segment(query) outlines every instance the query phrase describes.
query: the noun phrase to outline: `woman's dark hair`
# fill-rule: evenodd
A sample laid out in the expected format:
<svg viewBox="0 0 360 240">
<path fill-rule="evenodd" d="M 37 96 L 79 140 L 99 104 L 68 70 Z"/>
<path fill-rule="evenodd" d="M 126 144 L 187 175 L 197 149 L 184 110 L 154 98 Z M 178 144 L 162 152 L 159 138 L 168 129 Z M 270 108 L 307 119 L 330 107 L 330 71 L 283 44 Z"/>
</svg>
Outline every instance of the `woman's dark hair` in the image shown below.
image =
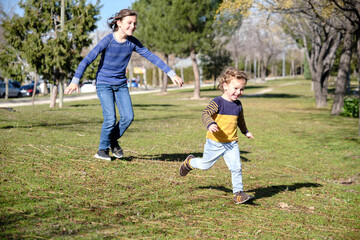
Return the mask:
<svg viewBox="0 0 360 240">
<path fill-rule="evenodd" d="M 109 18 L 107 23 L 109 27 L 110 28 L 111 28 L 113 32 L 117 31 L 118 30 L 117 21 L 118 20 L 122 21 L 123 18 L 127 16 L 137 16 L 137 12 L 129 9 L 122 9 L 121 11 L 117 13 L 112 17 Z"/>
</svg>

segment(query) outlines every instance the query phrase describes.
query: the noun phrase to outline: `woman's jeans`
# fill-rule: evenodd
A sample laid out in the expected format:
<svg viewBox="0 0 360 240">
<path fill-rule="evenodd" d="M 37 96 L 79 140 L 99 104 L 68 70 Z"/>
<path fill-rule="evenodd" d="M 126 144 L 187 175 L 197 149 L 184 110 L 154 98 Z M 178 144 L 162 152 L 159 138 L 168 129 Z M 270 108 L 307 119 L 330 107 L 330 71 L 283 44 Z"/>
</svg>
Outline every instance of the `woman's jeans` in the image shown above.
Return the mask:
<svg viewBox="0 0 360 240">
<path fill-rule="evenodd" d="M 206 170 L 210 169 L 221 156 L 223 156 L 226 163 L 228 167 L 231 172 L 232 183 L 233 189 L 233 193 L 240 192 L 238 191 L 243 191 L 242 172 L 239 148 L 237 142 L 238 141 L 234 141 L 229 143 L 220 143 L 210 139 L 206 139 L 206 143 L 204 149 L 203 158 L 194 158 L 190 160 L 190 166 L 196 169 Z"/>
<path fill-rule="evenodd" d="M 109 147 L 113 147 L 117 145 L 117 141 L 124 133 L 130 125 L 134 118 L 134 114 L 131 99 L 126 82 L 120 85 L 110 85 L 100 84 L 96 85 L 97 95 L 100 100 L 104 119 L 101 131 L 99 149 L 108 149 Z M 118 109 L 120 116 L 120 120 L 116 124 L 116 117 L 115 102 Z"/>
</svg>

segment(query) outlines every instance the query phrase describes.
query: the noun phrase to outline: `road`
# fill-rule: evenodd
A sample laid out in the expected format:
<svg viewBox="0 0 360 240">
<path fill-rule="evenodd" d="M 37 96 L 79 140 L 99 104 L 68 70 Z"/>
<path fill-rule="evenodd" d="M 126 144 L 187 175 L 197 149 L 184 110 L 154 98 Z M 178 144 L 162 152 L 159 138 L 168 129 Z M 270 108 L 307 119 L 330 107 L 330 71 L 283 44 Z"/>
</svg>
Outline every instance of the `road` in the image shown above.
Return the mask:
<svg viewBox="0 0 360 240">
<path fill-rule="evenodd" d="M 0 102 L 0 108 L 9 108 L 21 106 L 31 106 L 32 104 L 32 98 L 27 97 L 29 98 L 16 98 L 18 99 L 13 98 L 3 101 Z M 64 95 L 63 103 L 64 102 L 79 101 L 83 100 L 87 100 L 96 99 L 98 98 L 96 94 L 97 93 L 89 94 L 74 94 L 74 93 L 70 95 Z M 130 91 L 130 95 L 144 94 L 151 93 L 160 93 L 161 89 L 159 88 L 152 88 L 147 90 L 143 89 L 135 90 Z M 50 106 L 50 97 L 46 97 L 48 98 L 36 98 L 35 101 L 34 105 L 49 104 Z M 167 90 L 168 91 L 172 91 L 182 89 L 189 89 L 194 88 L 194 85 L 185 85 L 180 88 L 175 86 L 169 86 Z M 202 84 L 202 87 L 214 85 L 212 84 Z M 55 100 L 58 104 L 59 100 L 59 99 Z"/>
<path fill-rule="evenodd" d="M 0 108 L 9 108 L 21 106 L 28 106 L 32 105 L 31 98 L 20 98 L 16 99 L 9 99 L 6 101 L 0 101 Z M 63 102 L 67 102 L 76 101 L 86 100 L 97 99 L 96 93 L 91 94 L 78 94 L 64 95 Z M 150 88 L 152 89 L 144 90 L 142 89 L 130 91 L 130 95 L 144 94 L 151 93 L 158 93 L 162 90 L 159 88 Z M 189 85 L 184 85 L 180 88 L 176 86 L 172 85 L 168 87 L 167 91 L 172 91 L 182 89 L 190 89 L 195 88 L 193 84 Z M 46 98 L 36 98 L 34 105 L 50 104 L 50 97 Z M 274 90 L 274 88 L 267 88 L 253 94 L 245 96 L 258 96 L 270 92 Z M 201 87 L 213 86 L 213 83 L 202 83 Z M 284 86 L 289 85 L 296 84 L 296 82 L 289 83 L 283 84 Z M 281 78 L 268 78 L 265 80 L 275 80 Z M 60 101 L 57 99 L 57 103 Z M 277 87 L 281 87 L 281 85 Z"/>
</svg>

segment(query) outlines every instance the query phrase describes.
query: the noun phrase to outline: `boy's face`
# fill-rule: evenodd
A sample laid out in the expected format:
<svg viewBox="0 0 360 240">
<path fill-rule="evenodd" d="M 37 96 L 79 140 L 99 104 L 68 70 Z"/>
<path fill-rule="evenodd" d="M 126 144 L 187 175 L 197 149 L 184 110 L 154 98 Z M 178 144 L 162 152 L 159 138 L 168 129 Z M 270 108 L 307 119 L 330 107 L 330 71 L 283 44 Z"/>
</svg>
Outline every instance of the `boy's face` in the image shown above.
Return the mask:
<svg viewBox="0 0 360 240">
<path fill-rule="evenodd" d="M 224 92 L 223 96 L 226 100 L 230 101 L 234 101 L 243 94 L 246 83 L 245 80 L 242 79 L 232 78 L 229 84 L 225 83 L 223 84 Z"/>
</svg>

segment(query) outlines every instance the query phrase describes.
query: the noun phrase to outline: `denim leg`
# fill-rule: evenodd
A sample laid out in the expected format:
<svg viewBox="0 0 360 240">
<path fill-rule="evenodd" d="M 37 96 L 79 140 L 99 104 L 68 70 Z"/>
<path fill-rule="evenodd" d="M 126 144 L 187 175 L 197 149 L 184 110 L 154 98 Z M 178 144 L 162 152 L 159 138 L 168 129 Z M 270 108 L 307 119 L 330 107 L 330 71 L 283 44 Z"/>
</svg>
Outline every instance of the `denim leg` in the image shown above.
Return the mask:
<svg viewBox="0 0 360 240">
<path fill-rule="evenodd" d="M 203 158 L 194 158 L 190 160 L 190 166 L 196 169 L 206 170 L 210 169 L 223 154 L 224 154 L 225 150 L 223 147 L 222 143 L 219 143 L 210 139 L 206 139 L 206 144 L 205 142 L 204 149 Z"/>
<path fill-rule="evenodd" d="M 225 145 L 226 151 L 224 154 L 224 159 L 228 167 L 231 172 L 232 183 L 233 189 L 233 193 L 240 192 L 238 191 L 243 191 L 242 170 L 240 156 L 240 151 L 236 140 L 235 142 L 227 143 Z"/>
<path fill-rule="evenodd" d="M 124 133 L 128 128 L 134 119 L 134 115 L 131 98 L 129 92 L 126 82 L 120 86 L 116 86 L 115 91 L 115 99 L 118 110 L 120 115 L 120 119 L 115 128 L 112 134 L 111 139 L 112 142 L 117 142 L 117 141 Z"/>
<path fill-rule="evenodd" d="M 108 85 L 100 84 L 96 86 L 97 91 L 97 95 L 100 101 L 102 108 L 103 116 L 104 120 L 102 126 L 100 138 L 99 150 L 102 149 L 108 149 L 110 146 L 110 135 L 116 124 L 116 116 L 115 105 L 114 98 L 115 100 L 113 89 L 111 85 Z"/>
</svg>

